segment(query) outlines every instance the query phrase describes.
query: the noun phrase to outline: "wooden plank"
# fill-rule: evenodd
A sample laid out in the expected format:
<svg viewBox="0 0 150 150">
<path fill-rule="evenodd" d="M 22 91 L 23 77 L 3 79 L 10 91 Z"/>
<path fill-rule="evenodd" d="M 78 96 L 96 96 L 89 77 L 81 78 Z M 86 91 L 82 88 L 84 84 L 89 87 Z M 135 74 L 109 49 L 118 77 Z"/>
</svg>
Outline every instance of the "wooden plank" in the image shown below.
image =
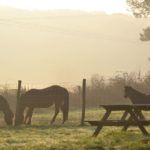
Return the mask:
<svg viewBox="0 0 150 150">
<path fill-rule="evenodd" d="M 103 126 L 103 124 L 99 124 L 93 134 L 93 137 L 96 137 L 99 133 Z M 111 113 L 111 110 L 107 110 L 104 115 L 101 121 L 106 121 L 109 117 Z"/>
<path fill-rule="evenodd" d="M 17 97 L 16 106 L 15 119 L 15 126 L 19 125 L 18 120 L 18 119 L 19 113 L 18 115 L 19 111 L 19 102 L 20 98 L 21 86 L 22 81 L 20 79 L 18 82 L 18 86 Z"/>
<path fill-rule="evenodd" d="M 101 105 L 99 106 L 105 109 L 110 109 L 114 111 L 115 110 L 119 111 L 120 110 L 135 109 L 143 110 L 147 111 L 145 110 L 150 111 L 150 104 L 133 104 L 131 105 Z"/>
<path fill-rule="evenodd" d="M 150 105 L 148 104 L 140 104 L 142 105 L 139 104 L 137 105 L 133 105 L 133 108 L 137 110 L 150 111 Z"/>
<path fill-rule="evenodd" d="M 145 118 L 141 111 L 142 110 L 138 110 L 134 109 L 135 110 L 132 110 L 135 114 L 137 117 L 140 123 L 141 120 L 145 120 Z M 130 125 L 128 124 L 124 125 L 124 126 L 122 130 L 125 131 L 127 130 Z M 133 121 L 131 120 L 133 119 L 131 115 L 128 119 L 128 121 Z M 147 121 L 148 121 L 148 120 L 147 119 Z"/>
<path fill-rule="evenodd" d="M 117 111 L 126 110 L 132 109 L 132 105 L 101 105 L 99 106 L 107 110 Z"/>
<path fill-rule="evenodd" d="M 82 127 L 84 125 L 85 113 L 86 99 L 86 79 L 83 79 L 82 92 L 82 110 L 81 123 Z"/>
<path fill-rule="evenodd" d="M 87 122 L 93 126 L 97 126 L 101 125 L 106 126 L 124 126 L 125 125 L 136 126 L 139 124 L 137 122 L 133 121 L 129 121 L 125 120 L 127 121 L 117 120 L 108 120 L 104 121 L 84 121 Z M 141 120 L 139 121 L 142 125 L 146 126 L 150 125 L 150 120 Z"/>
<path fill-rule="evenodd" d="M 121 120 L 125 120 L 126 119 L 128 115 L 128 111 L 126 111 L 123 113 L 123 117 L 122 115 Z"/>
<path fill-rule="evenodd" d="M 144 135 L 148 135 L 149 134 L 143 125 L 137 117 L 134 111 L 130 110 L 132 111 L 129 111 L 130 114 L 132 118 L 137 124 L 137 125 L 140 129 Z"/>
</svg>

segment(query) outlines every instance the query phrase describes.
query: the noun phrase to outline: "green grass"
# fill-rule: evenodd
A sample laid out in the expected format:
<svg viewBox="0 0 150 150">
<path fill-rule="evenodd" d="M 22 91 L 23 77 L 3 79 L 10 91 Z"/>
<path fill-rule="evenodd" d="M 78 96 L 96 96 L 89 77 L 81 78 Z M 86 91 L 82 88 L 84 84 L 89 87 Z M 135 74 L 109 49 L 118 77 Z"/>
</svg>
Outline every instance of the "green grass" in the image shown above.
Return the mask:
<svg viewBox="0 0 150 150">
<path fill-rule="evenodd" d="M 93 132 L 95 128 L 88 125 L 82 127 L 79 125 L 80 119 L 80 111 L 71 111 L 69 117 L 69 121 L 65 125 L 61 125 L 61 113 L 58 117 L 56 122 L 53 126 L 48 125 L 52 113 L 48 113 L 40 114 L 36 113 L 33 117 L 33 122 L 32 126 L 11 127 L 7 127 L 1 124 L 0 133 L 0 150 L 150 150 L 150 137 L 142 135 L 138 128 L 131 128 L 126 132 L 121 131 L 121 128 L 115 127 L 105 127 L 101 132 L 97 138 L 91 137 Z M 96 120 L 100 118 L 104 112 L 101 110 L 88 110 L 86 113 L 86 120 Z M 117 119 L 120 115 L 120 113 L 115 113 L 114 115 Z M 148 128 L 149 132 L 150 130 L 149 126 Z"/>
</svg>

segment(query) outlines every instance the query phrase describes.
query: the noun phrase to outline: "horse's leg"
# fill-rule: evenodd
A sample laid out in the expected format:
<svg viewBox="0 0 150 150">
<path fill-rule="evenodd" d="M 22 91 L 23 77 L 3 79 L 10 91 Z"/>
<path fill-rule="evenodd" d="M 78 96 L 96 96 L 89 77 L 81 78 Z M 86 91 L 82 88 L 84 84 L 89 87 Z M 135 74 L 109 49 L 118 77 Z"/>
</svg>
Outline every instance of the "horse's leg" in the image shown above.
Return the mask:
<svg viewBox="0 0 150 150">
<path fill-rule="evenodd" d="M 63 119 L 62 123 L 63 125 L 65 121 L 65 117 L 63 105 L 61 105 L 61 110 L 63 114 Z"/>
<path fill-rule="evenodd" d="M 56 105 L 55 103 L 55 113 L 52 119 L 50 124 L 54 124 L 53 123 L 55 120 L 59 112 L 59 105 Z"/>
<path fill-rule="evenodd" d="M 33 112 L 33 107 L 30 107 L 28 111 L 28 121 L 26 123 L 27 125 L 31 125 L 31 121 Z"/>
<path fill-rule="evenodd" d="M 31 119 L 33 111 L 33 108 L 31 107 L 29 107 L 25 116 L 24 123 L 25 124 L 26 124 L 30 125 L 31 123 Z"/>
<path fill-rule="evenodd" d="M 28 118 L 29 114 L 28 115 L 29 108 L 28 108 L 26 113 L 24 117 L 24 123 L 25 125 Z"/>
</svg>

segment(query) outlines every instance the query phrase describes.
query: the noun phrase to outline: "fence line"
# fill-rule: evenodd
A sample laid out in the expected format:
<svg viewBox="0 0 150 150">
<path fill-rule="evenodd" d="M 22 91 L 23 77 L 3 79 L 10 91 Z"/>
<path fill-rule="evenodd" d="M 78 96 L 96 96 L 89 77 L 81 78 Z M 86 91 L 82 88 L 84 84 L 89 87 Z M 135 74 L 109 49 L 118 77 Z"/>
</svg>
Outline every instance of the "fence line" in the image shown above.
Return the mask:
<svg viewBox="0 0 150 150">
<path fill-rule="evenodd" d="M 57 82 L 43 83 L 39 83 L 41 82 L 31 83 L 23 82 L 22 88 L 27 90 L 35 88 L 40 89 L 48 87 L 54 85 L 59 85 L 64 87 L 68 89 L 68 90 L 72 90 L 73 88 L 81 85 L 80 82 L 81 84 L 82 79 L 79 83 L 80 84 L 75 84 L 70 82 Z M 17 89 L 17 80 L 16 83 L 11 84 L 13 83 L 0 84 L 0 90 L 16 89 Z"/>
</svg>

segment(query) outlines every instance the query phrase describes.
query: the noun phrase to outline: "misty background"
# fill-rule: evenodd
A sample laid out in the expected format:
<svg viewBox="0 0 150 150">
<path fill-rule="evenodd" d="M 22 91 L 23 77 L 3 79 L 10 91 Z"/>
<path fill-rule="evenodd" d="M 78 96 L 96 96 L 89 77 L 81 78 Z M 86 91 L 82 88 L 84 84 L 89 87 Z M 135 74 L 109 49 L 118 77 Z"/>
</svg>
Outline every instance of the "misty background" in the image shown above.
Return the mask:
<svg viewBox="0 0 150 150">
<path fill-rule="evenodd" d="M 81 82 L 82 78 L 90 78 L 92 75 L 97 73 L 109 77 L 115 75 L 117 71 L 137 72 L 140 71 L 144 74 L 149 70 L 148 62 L 149 50 L 150 42 L 141 42 L 139 39 L 139 32 L 148 25 L 150 19 L 137 19 L 132 16 L 119 14 L 107 15 L 108 14 L 98 12 L 88 13 L 80 11 L 71 11 L 67 10 L 57 11 L 47 11 L 43 12 L 37 11 L 28 11 L 10 8 L 1 8 L 0 11 L 0 66 L 2 70 L 0 81 L 2 83 L 13 83 L 21 78 L 24 82 L 33 83 L 49 83 L 70 82 L 73 84 Z"/>
<path fill-rule="evenodd" d="M 120 14 L 115 14 L 109 15 L 102 12 L 90 12 L 66 10 L 44 11 L 28 11 L 17 9 L 2 7 L 0 10 L 0 62 L 1 74 L 0 78 L 1 90 L 1 94 L 7 98 L 13 109 L 15 108 L 17 80 L 20 79 L 23 81 L 23 92 L 33 87 L 36 88 L 42 88 L 56 84 L 62 85 L 69 89 L 70 93 L 70 104 L 72 108 L 77 108 L 81 107 L 82 78 L 87 78 L 87 107 L 98 107 L 99 104 L 115 104 L 131 103 L 128 99 L 124 99 L 124 85 L 131 85 L 135 88 L 147 94 L 150 94 L 150 62 L 148 62 L 150 42 L 141 42 L 139 39 L 139 32 L 145 27 L 149 25 L 149 18 L 143 18 L 137 19 L 130 15 Z"/>
</svg>

